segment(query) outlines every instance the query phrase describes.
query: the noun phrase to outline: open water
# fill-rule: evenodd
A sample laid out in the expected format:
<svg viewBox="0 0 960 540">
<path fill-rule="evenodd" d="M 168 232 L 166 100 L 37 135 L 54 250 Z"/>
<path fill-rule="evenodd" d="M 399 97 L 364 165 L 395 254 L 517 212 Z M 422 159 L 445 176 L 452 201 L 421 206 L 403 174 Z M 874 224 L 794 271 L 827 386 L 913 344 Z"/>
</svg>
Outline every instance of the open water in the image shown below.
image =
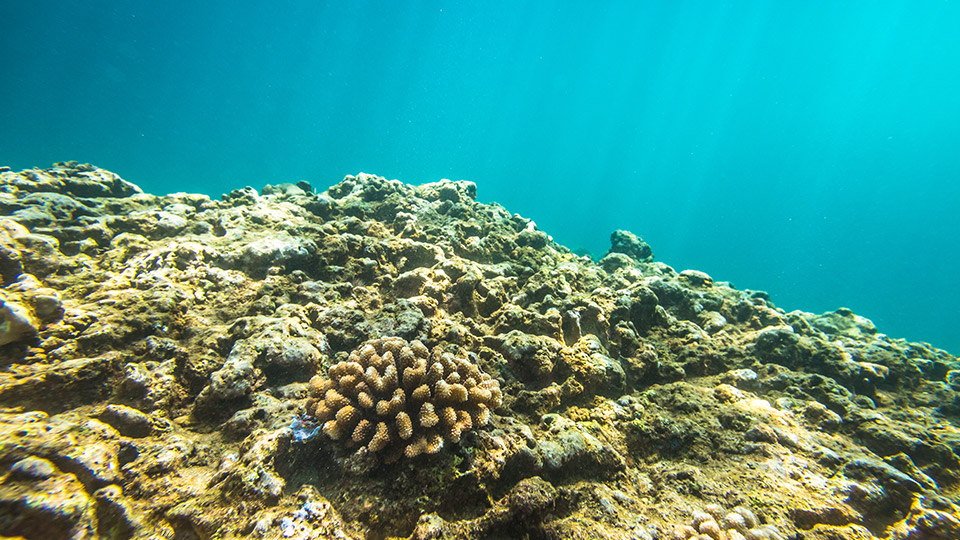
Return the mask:
<svg viewBox="0 0 960 540">
<path fill-rule="evenodd" d="M 561 243 L 601 257 L 615 228 L 631 229 L 651 244 L 658 259 L 675 267 L 700 269 L 741 288 L 764 289 L 781 308 L 820 312 L 846 306 L 876 322 L 882 332 L 960 352 L 960 158 L 960 3 L 951 0 L 871 1 L 489 1 L 460 2 L 156 0 L 0 2 L 0 163 L 18 169 L 77 159 L 112 170 L 150 192 L 197 191 L 216 196 L 235 188 L 306 179 L 322 190 L 346 174 L 364 171 L 419 184 L 444 177 L 477 181 L 481 201 L 495 201 L 535 221 Z"/>
</svg>

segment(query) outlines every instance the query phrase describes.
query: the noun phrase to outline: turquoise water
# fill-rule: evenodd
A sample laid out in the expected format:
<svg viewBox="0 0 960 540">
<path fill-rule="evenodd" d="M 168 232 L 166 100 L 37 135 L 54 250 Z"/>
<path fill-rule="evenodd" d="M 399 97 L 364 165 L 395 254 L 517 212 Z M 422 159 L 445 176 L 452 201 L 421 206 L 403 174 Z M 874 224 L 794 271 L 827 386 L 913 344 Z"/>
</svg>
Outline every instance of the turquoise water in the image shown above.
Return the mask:
<svg viewBox="0 0 960 540">
<path fill-rule="evenodd" d="M 364 171 L 419 184 L 444 177 L 477 181 L 481 201 L 496 201 L 536 222 L 562 244 L 603 255 L 612 229 L 625 228 L 644 236 L 659 259 L 679 269 L 696 268 L 742 288 L 768 290 L 778 307 L 824 312 L 843 305 L 875 321 L 883 332 L 960 352 L 960 231 L 957 218 L 960 200 L 960 4 L 951 1 L 845 2 L 692 1 L 636 2 L 437 2 L 113 2 L 86 0 L 45 3 L 3 2 L 0 38 L 0 164 L 23 168 L 74 159 L 111 169 L 151 192 L 200 191 L 215 195 L 238 187 L 307 179 L 322 189 L 347 174 Z"/>
</svg>

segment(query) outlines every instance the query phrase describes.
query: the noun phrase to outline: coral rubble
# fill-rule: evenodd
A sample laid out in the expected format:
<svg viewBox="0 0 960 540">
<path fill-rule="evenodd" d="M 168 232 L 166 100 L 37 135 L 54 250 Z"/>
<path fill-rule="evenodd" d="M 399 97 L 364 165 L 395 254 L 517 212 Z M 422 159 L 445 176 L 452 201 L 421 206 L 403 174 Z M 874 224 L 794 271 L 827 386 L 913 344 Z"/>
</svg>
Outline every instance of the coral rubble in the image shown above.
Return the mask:
<svg viewBox="0 0 960 540">
<path fill-rule="evenodd" d="M 416 186 L 360 173 L 317 193 L 307 182 L 238 189 L 216 200 L 197 194 L 150 195 L 107 170 L 71 162 L 19 172 L 0 170 L 0 536 L 35 538 L 534 538 L 946 540 L 960 538 L 960 362 L 947 352 L 885 336 L 872 322 L 843 308 L 822 315 L 778 309 L 765 292 L 741 290 L 696 270 L 679 271 L 654 259 L 652 247 L 627 230 L 612 233 L 610 251 L 597 262 L 575 255 L 527 220 L 495 204 L 478 204 L 474 183 L 447 180 Z"/>
</svg>

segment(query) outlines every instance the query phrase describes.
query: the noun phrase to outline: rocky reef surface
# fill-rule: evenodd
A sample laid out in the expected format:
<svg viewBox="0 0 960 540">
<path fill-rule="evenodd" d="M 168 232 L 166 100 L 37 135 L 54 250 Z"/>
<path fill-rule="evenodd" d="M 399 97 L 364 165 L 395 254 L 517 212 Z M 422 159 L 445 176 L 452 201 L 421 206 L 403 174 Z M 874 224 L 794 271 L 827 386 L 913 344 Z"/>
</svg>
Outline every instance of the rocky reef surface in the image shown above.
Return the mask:
<svg viewBox="0 0 960 540">
<path fill-rule="evenodd" d="M 474 183 L 448 180 L 416 186 L 365 174 L 350 176 L 320 194 L 305 182 L 236 190 L 217 200 L 198 194 L 150 195 L 102 168 L 70 162 L 43 169 L 0 173 L 0 536 L 32 538 L 542 538 L 920 540 L 960 538 L 960 362 L 945 351 L 884 336 L 869 321 L 845 309 L 819 315 L 778 310 L 764 292 L 737 289 L 698 271 L 675 269 L 654 259 L 650 246 L 624 230 L 612 234 L 610 251 L 598 262 L 577 256 L 525 219 L 495 204 L 477 203 Z"/>
</svg>

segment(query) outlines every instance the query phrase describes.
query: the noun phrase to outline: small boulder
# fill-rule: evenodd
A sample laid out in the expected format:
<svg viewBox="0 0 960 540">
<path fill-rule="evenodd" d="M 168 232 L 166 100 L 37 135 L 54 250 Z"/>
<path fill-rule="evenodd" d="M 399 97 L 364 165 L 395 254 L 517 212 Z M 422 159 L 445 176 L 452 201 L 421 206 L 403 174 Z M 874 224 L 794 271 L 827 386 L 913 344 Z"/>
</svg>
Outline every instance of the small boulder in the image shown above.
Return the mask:
<svg viewBox="0 0 960 540">
<path fill-rule="evenodd" d="M 4 301 L 0 297 L 0 346 L 27 339 L 36 335 L 39 327 L 28 309 L 17 303 Z"/>
<path fill-rule="evenodd" d="M 622 253 L 640 262 L 651 262 L 654 258 L 651 247 L 643 241 L 640 237 L 628 231 L 618 230 L 611 234 L 611 247 L 608 253 Z"/>
<path fill-rule="evenodd" d="M 122 435 L 128 437 L 140 438 L 149 436 L 153 430 L 153 422 L 150 416 L 138 410 L 122 405 L 107 405 L 103 411 L 97 416 L 100 420 L 116 429 Z"/>
</svg>

